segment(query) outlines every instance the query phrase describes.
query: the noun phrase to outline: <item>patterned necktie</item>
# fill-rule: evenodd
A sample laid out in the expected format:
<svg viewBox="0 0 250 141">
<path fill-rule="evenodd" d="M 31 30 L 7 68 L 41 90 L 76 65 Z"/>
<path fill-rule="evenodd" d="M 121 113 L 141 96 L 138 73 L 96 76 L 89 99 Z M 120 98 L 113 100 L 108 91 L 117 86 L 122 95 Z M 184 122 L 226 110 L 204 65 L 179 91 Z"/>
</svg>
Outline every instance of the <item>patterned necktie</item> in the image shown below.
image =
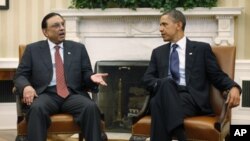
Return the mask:
<svg viewBox="0 0 250 141">
<path fill-rule="evenodd" d="M 64 69 L 62 59 L 59 52 L 60 46 L 55 46 L 56 51 L 55 54 L 55 59 L 56 75 L 56 86 L 58 95 L 64 98 L 66 98 L 69 94 L 69 92 L 66 85 L 64 73 Z"/>
<path fill-rule="evenodd" d="M 178 53 L 176 49 L 178 46 L 177 44 L 173 44 L 172 47 L 172 52 L 170 56 L 170 71 L 173 79 L 178 83 L 180 82 L 179 66 L 179 57 Z"/>
</svg>

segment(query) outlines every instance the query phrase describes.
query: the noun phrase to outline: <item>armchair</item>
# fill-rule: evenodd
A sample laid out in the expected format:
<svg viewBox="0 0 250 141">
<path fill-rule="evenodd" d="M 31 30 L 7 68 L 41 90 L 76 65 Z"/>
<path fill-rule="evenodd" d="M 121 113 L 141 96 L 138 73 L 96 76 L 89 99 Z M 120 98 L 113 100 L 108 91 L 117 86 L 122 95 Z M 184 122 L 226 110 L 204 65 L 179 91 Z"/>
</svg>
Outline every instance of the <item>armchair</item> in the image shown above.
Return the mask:
<svg viewBox="0 0 250 141">
<path fill-rule="evenodd" d="M 52 115 L 51 118 L 51 125 L 48 130 L 48 133 L 51 134 L 73 134 L 78 133 L 79 135 L 79 141 L 83 141 L 84 136 L 81 132 L 80 127 L 74 122 L 73 118 L 74 117 L 69 114 L 63 113 L 59 113 L 61 114 Z M 27 110 L 29 107 L 23 104 L 22 104 L 20 95 L 18 94 L 17 93 L 15 86 L 13 89 L 13 93 L 16 94 L 16 98 L 17 116 L 17 134 L 16 141 L 26 141 L 27 129 L 27 123 L 25 119 L 25 114 Z M 26 47 L 26 45 L 19 45 L 19 60 L 20 60 L 23 54 Z M 103 120 L 102 120 L 101 123 L 101 127 L 103 131 L 105 127 L 104 122 Z M 107 140 L 107 135 L 103 132 L 102 136 L 104 137 L 102 138 Z M 93 93 L 94 96 L 92 97 L 96 98 L 95 93 Z M 104 118 L 104 116 L 102 114 L 102 119 L 105 119 Z"/>
<path fill-rule="evenodd" d="M 214 111 L 214 115 L 206 116 L 201 116 L 189 117 L 184 119 L 184 125 L 186 133 L 188 140 L 199 140 L 218 141 L 229 140 L 229 132 L 231 117 L 231 109 L 225 103 L 226 98 L 228 92 L 221 92 L 217 90 L 214 86 L 211 86 L 210 95 L 210 99 L 211 105 Z M 148 111 L 148 106 L 144 106 L 144 107 L 138 116 L 134 118 L 134 121 L 132 127 L 132 135 L 129 141 L 143 141 L 150 136 L 150 131 L 151 119 L 150 115 Z M 222 70 L 229 75 L 229 77 L 233 79 L 234 77 L 235 55 L 236 49 L 235 47 L 213 47 L 212 49 Z M 145 102 L 148 104 L 150 100 L 148 98 Z"/>
</svg>

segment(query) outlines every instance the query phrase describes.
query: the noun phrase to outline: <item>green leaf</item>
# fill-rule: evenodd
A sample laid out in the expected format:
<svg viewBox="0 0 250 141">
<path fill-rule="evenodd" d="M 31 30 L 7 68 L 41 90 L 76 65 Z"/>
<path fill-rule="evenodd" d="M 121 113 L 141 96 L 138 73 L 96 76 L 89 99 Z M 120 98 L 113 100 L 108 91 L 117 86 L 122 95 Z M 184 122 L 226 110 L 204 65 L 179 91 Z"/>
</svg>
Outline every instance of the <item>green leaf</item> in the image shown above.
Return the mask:
<svg viewBox="0 0 250 141">
<path fill-rule="evenodd" d="M 147 7 L 149 8 L 164 9 L 164 11 L 176 8 L 177 7 L 183 7 L 185 10 L 188 9 L 196 7 L 207 7 L 211 8 L 212 7 L 217 6 L 217 1 L 219 0 L 71 0 L 71 6 L 68 8 L 103 8 L 101 9 L 110 8 L 116 8 L 114 7 L 121 8 L 128 8 L 133 9 Z"/>
</svg>

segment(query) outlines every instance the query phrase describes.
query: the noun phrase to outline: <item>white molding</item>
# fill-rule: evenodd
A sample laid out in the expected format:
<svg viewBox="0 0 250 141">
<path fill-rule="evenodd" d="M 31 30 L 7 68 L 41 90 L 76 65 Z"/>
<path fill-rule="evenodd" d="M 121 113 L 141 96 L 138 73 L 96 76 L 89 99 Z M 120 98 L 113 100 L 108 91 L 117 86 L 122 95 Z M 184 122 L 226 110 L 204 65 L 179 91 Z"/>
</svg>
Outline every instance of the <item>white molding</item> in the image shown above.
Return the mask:
<svg viewBox="0 0 250 141">
<path fill-rule="evenodd" d="M 18 58 L 0 58 L 0 68 L 2 69 L 17 68 L 18 64 Z"/>
<path fill-rule="evenodd" d="M 99 38 L 103 37 L 110 38 L 129 38 L 133 37 L 140 38 L 156 38 L 160 39 L 159 26 L 159 18 L 161 14 L 161 10 L 157 9 L 145 8 L 138 8 L 134 10 L 123 8 L 109 8 L 104 10 L 100 9 L 66 9 L 54 10 L 61 14 L 65 19 L 67 23 L 66 38 L 84 43 L 86 43 L 87 38 Z M 243 7 L 225 7 L 203 8 L 199 7 L 196 8 L 185 10 L 183 8 L 179 8 L 187 17 L 186 35 L 194 40 L 205 41 L 213 45 L 235 45 L 234 36 L 234 30 L 235 18 L 242 13 Z"/>
<path fill-rule="evenodd" d="M 249 119 L 250 116 L 248 115 L 239 115 L 233 114 L 232 117 L 231 124 L 234 125 L 240 125 L 238 124 L 246 125 L 250 125 L 250 117 Z M 249 109 L 247 112 L 249 113 Z"/>
<path fill-rule="evenodd" d="M 15 103 L 0 103 L 0 112 L 1 110 L 0 115 L 1 118 L 0 123 L 0 129 L 16 129 L 17 118 L 16 105 Z"/>
<path fill-rule="evenodd" d="M 238 70 L 242 70 L 240 71 L 246 70 L 250 70 L 250 60 L 244 59 L 245 60 L 241 59 L 237 59 L 239 60 L 236 60 L 235 69 Z"/>
<path fill-rule="evenodd" d="M 101 60 L 145 60 L 149 58 L 153 49 L 158 46 L 164 44 L 159 31 L 159 19 L 161 14 L 161 10 L 148 8 L 137 8 L 137 11 L 124 8 L 109 8 L 104 10 L 100 9 L 60 9 L 54 11 L 61 14 L 65 18 L 67 25 L 66 34 L 66 38 L 84 43 L 89 54 L 92 65 L 94 67 L 95 62 Z M 185 32 L 185 35 L 192 40 L 203 41 L 212 45 L 229 45 L 231 46 L 235 44 L 234 37 L 234 32 L 235 17 L 241 14 L 243 8 L 217 7 L 209 9 L 210 8 L 199 8 L 201 7 L 187 10 L 180 9 L 187 17 L 187 24 Z M 136 53 L 140 51 L 140 54 Z"/>
</svg>

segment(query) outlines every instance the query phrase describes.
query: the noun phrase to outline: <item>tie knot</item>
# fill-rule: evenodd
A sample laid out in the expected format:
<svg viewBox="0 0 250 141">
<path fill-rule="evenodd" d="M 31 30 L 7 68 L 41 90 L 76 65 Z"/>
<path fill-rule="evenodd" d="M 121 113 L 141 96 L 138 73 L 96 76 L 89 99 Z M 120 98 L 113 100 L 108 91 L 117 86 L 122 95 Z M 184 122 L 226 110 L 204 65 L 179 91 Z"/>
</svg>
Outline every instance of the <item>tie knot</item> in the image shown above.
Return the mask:
<svg viewBox="0 0 250 141">
<path fill-rule="evenodd" d="M 178 44 L 173 44 L 172 47 L 174 51 L 178 46 Z"/>
<path fill-rule="evenodd" d="M 60 49 L 60 46 L 55 46 L 55 49 L 58 50 Z"/>
</svg>

